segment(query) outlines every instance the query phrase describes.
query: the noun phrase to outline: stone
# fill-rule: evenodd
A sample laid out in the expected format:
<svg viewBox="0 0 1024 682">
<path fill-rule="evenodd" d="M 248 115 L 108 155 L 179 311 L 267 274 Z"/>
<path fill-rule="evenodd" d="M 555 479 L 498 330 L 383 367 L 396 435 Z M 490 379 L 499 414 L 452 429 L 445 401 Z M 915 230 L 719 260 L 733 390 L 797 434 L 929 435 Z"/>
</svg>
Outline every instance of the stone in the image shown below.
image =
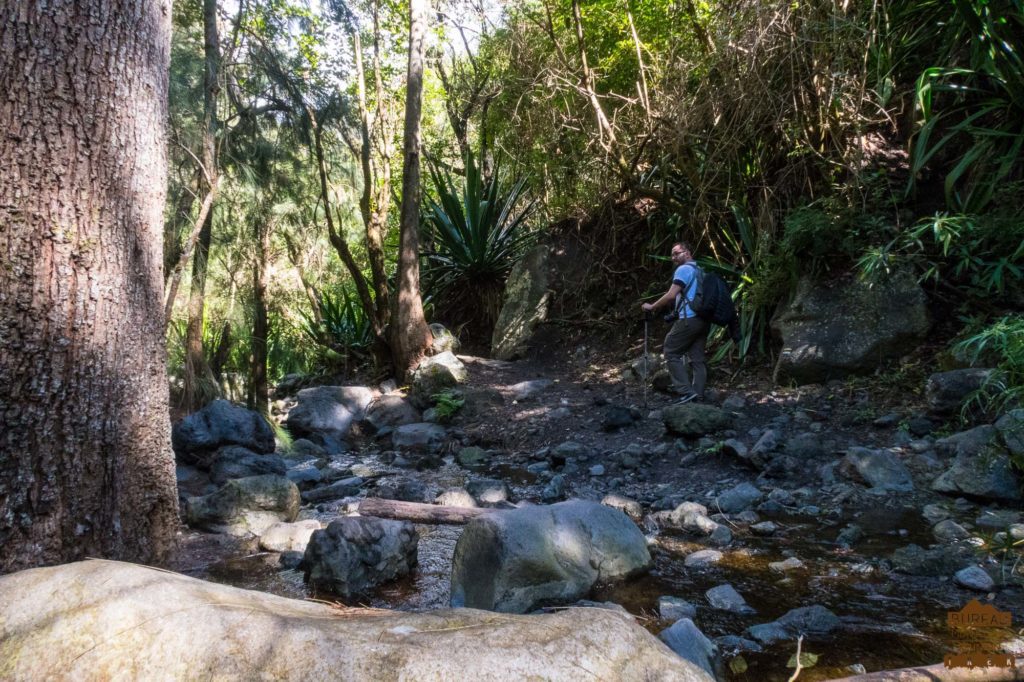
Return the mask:
<svg viewBox="0 0 1024 682">
<path fill-rule="evenodd" d="M 371 588 L 409 573 L 417 562 L 418 536 L 411 522 L 367 517 L 341 517 L 331 522 L 326 529 L 314 531 L 309 541 L 304 555 L 305 579 L 313 588 L 346 597 L 364 593 Z"/>
<path fill-rule="evenodd" d="M 308 519 L 289 523 L 278 523 L 266 529 L 261 535 L 259 541 L 260 548 L 267 551 L 280 552 L 292 551 L 297 552 L 304 552 L 306 547 L 313 532 L 321 528 L 320 522 L 314 519 Z"/>
<path fill-rule="evenodd" d="M 520 382 L 507 387 L 507 390 L 511 392 L 513 399 L 519 402 L 524 402 L 535 398 L 541 393 L 545 391 L 555 384 L 551 379 L 535 379 Z"/>
<path fill-rule="evenodd" d="M 695 605 L 681 598 L 670 596 L 660 596 L 658 602 L 658 611 L 661 619 L 674 622 L 684 618 L 688 618 L 692 619 L 696 616 L 697 608 Z"/>
<path fill-rule="evenodd" d="M 297 403 L 288 414 L 285 424 L 292 433 L 299 436 L 324 435 L 342 442 L 347 437 L 353 423 L 363 418 L 366 410 L 376 394 L 373 389 L 363 386 L 321 386 L 300 390 L 296 397 Z"/>
<path fill-rule="evenodd" d="M 659 634 L 659 638 L 673 651 L 683 659 L 697 665 L 715 680 L 720 677 L 721 664 L 719 659 L 717 646 L 709 640 L 689 618 L 682 618 Z"/>
<path fill-rule="evenodd" d="M 764 521 L 762 522 L 756 523 L 750 526 L 750 530 L 756 535 L 764 537 L 774 535 L 777 531 L 778 527 L 773 521 Z"/>
<path fill-rule="evenodd" d="M 983 386 L 993 374 L 994 370 L 985 368 L 966 368 L 933 374 L 927 379 L 925 387 L 925 398 L 930 410 L 935 414 L 944 415 L 950 415 L 958 412 L 969 395 Z"/>
<path fill-rule="evenodd" d="M 858 524 L 850 524 L 839 532 L 836 542 L 838 546 L 850 548 L 859 542 L 863 536 L 863 530 Z"/>
<path fill-rule="evenodd" d="M 639 502 L 621 495 L 615 494 L 608 494 L 601 500 L 601 504 L 622 511 L 631 519 L 638 524 L 643 518 L 643 509 Z"/>
<path fill-rule="evenodd" d="M 362 486 L 365 482 L 363 478 L 355 476 L 339 480 L 324 486 L 301 492 L 301 498 L 303 502 L 313 504 L 326 501 L 355 496 L 360 492 Z"/>
<path fill-rule="evenodd" d="M 1022 517 L 1020 512 L 1009 510 L 990 509 L 983 511 L 974 522 L 980 527 L 995 530 L 1002 530 L 1020 522 Z"/>
<path fill-rule="evenodd" d="M 285 473 L 286 477 L 297 485 L 301 490 L 312 488 L 323 481 L 323 474 L 312 461 L 294 466 L 288 468 Z"/>
<path fill-rule="evenodd" d="M 1024 457 L 1024 409 L 1014 409 L 1003 415 L 995 422 L 995 426 L 1003 440 L 1009 452 L 1017 458 Z"/>
<path fill-rule="evenodd" d="M 948 470 L 935 479 L 931 487 L 934 491 L 955 495 L 966 495 L 985 500 L 1016 503 L 1023 500 L 1020 476 L 1012 467 L 1009 457 L 1005 454 L 973 455 L 960 454 L 956 457 Z"/>
<path fill-rule="evenodd" d="M 796 570 L 804 568 L 804 563 L 799 559 L 795 557 L 790 557 L 782 561 L 772 562 L 769 563 L 769 569 L 774 572 L 781 573 L 785 573 L 789 571 Z"/>
<path fill-rule="evenodd" d="M 460 349 L 461 345 L 459 339 L 443 325 L 437 322 L 428 324 L 432 337 L 430 351 L 434 355 L 446 352 L 457 353 Z"/>
<path fill-rule="evenodd" d="M 929 523 L 933 525 L 948 518 L 952 515 L 948 509 L 938 504 L 927 504 L 922 510 L 922 515 Z"/>
<path fill-rule="evenodd" d="M 172 429 L 172 446 L 179 460 L 187 464 L 196 464 L 208 461 L 209 454 L 226 445 L 238 445 L 258 454 L 272 453 L 275 449 L 274 432 L 268 422 L 258 413 L 233 404 L 225 400 L 214 400 L 209 405 L 179 421 Z"/>
<path fill-rule="evenodd" d="M 613 405 L 606 408 L 602 424 L 602 429 L 606 431 L 612 431 L 631 426 L 640 419 L 640 414 L 638 410 L 618 405 Z"/>
<path fill-rule="evenodd" d="M 725 635 L 727 636 L 716 637 L 714 641 L 721 651 L 760 653 L 764 649 L 757 642 L 735 635 Z"/>
<path fill-rule="evenodd" d="M 774 429 L 768 429 L 761 435 L 755 443 L 750 452 L 749 461 L 758 467 L 764 467 L 774 451 L 779 447 L 780 441 L 780 435 L 778 431 Z"/>
<path fill-rule="evenodd" d="M 293 441 L 288 451 L 288 458 L 301 461 L 320 460 L 327 457 L 327 452 L 323 447 L 305 438 L 298 438 Z"/>
<path fill-rule="evenodd" d="M 553 503 L 564 499 L 566 495 L 567 480 L 565 475 L 561 474 L 555 474 L 542 491 L 541 496 L 543 502 L 547 504 Z"/>
<path fill-rule="evenodd" d="M 932 533 L 937 540 L 944 542 L 953 542 L 971 537 L 971 533 L 962 526 L 951 519 L 947 519 L 939 522 L 932 527 Z"/>
<path fill-rule="evenodd" d="M 466 526 L 456 545 L 451 576 L 451 605 L 514 613 L 527 612 L 546 602 L 570 603 L 582 597 L 596 584 L 623 579 L 645 572 L 653 563 L 643 534 L 623 513 L 593 502 L 574 500 L 547 506 L 535 506 L 491 513 L 472 519 Z"/>
<path fill-rule="evenodd" d="M 468 373 L 464 364 L 450 350 L 423 359 L 412 373 L 411 378 L 411 392 L 414 402 L 425 403 L 430 401 L 431 397 L 435 395 L 464 383 L 468 377 Z"/>
<path fill-rule="evenodd" d="M 570 458 L 586 458 L 590 453 L 589 447 L 574 441 L 566 441 L 554 447 L 551 453 L 551 458 L 558 467 Z"/>
<path fill-rule="evenodd" d="M 717 550 L 709 549 L 695 551 L 684 558 L 684 565 L 689 568 L 702 568 L 712 566 L 720 562 L 724 557 L 723 553 Z"/>
<path fill-rule="evenodd" d="M 474 498 L 463 488 L 451 488 L 439 494 L 435 501 L 436 504 L 443 506 L 471 508 L 476 508 L 477 504 Z"/>
<path fill-rule="evenodd" d="M 296 485 L 283 476 L 265 475 L 232 480 L 215 492 L 205 496 L 189 498 L 186 502 L 185 509 L 186 522 L 194 528 L 240 536 L 251 534 L 260 535 L 269 527 L 281 521 L 294 521 L 299 509 L 300 495 Z"/>
<path fill-rule="evenodd" d="M 733 438 L 725 440 L 721 444 L 720 449 L 723 454 L 729 455 L 745 461 L 749 459 L 749 451 L 747 447 L 743 442 Z"/>
<path fill-rule="evenodd" d="M 786 454 L 802 461 L 812 460 L 821 458 L 826 454 L 822 444 L 821 439 L 817 434 L 806 432 L 797 435 L 787 441 L 785 447 Z"/>
<path fill-rule="evenodd" d="M 361 423 L 369 427 L 370 431 L 377 432 L 387 428 L 393 429 L 403 425 L 421 422 L 421 414 L 407 397 L 397 393 L 388 393 L 377 398 L 367 406 L 363 419 Z"/>
<path fill-rule="evenodd" d="M 221 447 L 217 450 L 210 468 L 211 479 L 216 485 L 221 485 L 229 480 L 267 474 L 285 475 L 287 471 L 287 466 L 284 460 L 279 456 L 271 454 L 257 454 L 246 448 L 235 445 Z"/>
<path fill-rule="evenodd" d="M 759 502 L 763 499 L 763 493 L 755 486 L 749 483 L 742 483 L 724 492 L 716 498 L 716 505 L 721 512 L 728 514 L 734 514 L 749 509 Z"/>
<path fill-rule="evenodd" d="M 583 665 L 592 679 L 632 682 L 714 682 L 704 670 L 678 657 L 629 617 L 604 609 L 567 609 L 544 615 L 502 616 L 466 609 L 416 612 L 351 609 L 340 612 L 335 606 L 207 582 L 161 570 L 112 561 L 91 560 L 0 576 L 0 622 L 5 623 L 0 652 L 5 677 L 22 680 L 47 679 L 57 670 L 64 679 L 124 679 L 129 661 L 131 678 L 187 680 L 215 677 L 226 679 L 322 680 L 327 679 L 400 680 L 579 679 Z"/>
<path fill-rule="evenodd" d="M 280 552 L 279 559 L 279 564 L 282 569 L 291 570 L 299 570 L 304 557 L 304 551 L 289 551 Z"/>
<path fill-rule="evenodd" d="M 709 405 L 692 402 L 680 405 L 670 405 L 662 410 L 662 418 L 668 433 L 689 437 L 697 437 L 731 428 L 733 423 L 733 419 L 731 414 L 719 408 Z"/>
<path fill-rule="evenodd" d="M 428 492 L 426 483 L 418 478 L 398 478 L 387 483 L 379 484 L 376 491 L 376 496 L 382 499 L 387 499 L 410 502 L 423 503 L 428 500 Z"/>
<path fill-rule="evenodd" d="M 392 444 L 395 449 L 436 453 L 442 448 L 447 437 L 447 430 L 441 425 L 429 423 L 415 423 L 398 426 L 392 433 Z"/>
<path fill-rule="evenodd" d="M 486 505 L 490 505 L 502 503 L 508 501 L 510 497 L 510 492 L 508 486 L 504 481 L 497 479 L 474 479 L 466 483 L 466 490 L 480 503 Z"/>
<path fill-rule="evenodd" d="M 462 467 L 471 468 L 482 466 L 489 462 L 490 458 L 490 454 L 485 450 L 479 447 L 473 446 L 461 448 L 455 455 L 456 462 Z"/>
<path fill-rule="evenodd" d="M 901 270 L 885 281 L 870 284 L 855 278 L 820 283 L 807 276 L 798 281 L 792 301 L 781 307 L 771 321 L 772 330 L 782 339 L 782 347 L 773 377 L 776 383 L 818 383 L 855 374 L 870 373 L 877 369 L 881 361 L 898 357 L 916 348 L 930 329 L 926 295 L 912 273 Z"/>
<path fill-rule="evenodd" d="M 546 319 L 550 297 L 549 284 L 549 259 L 552 251 L 548 245 L 538 245 L 513 267 L 506 282 L 504 301 L 493 331 L 491 342 L 492 357 L 501 360 L 511 360 L 523 355 L 529 347 L 530 340 L 537 326 Z"/>
<path fill-rule="evenodd" d="M 947 576 L 950 570 L 957 570 L 967 564 L 963 556 L 948 545 L 940 546 L 927 551 L 914 543 L 905 547 L 895 550 L 891 556 L 890 561 L 894 569 L 898 572 L 910 575 L 929 576 L 934 577 Z"/>
<path fill-rule="evenodd" d="M 876 450 L 860 447 L 853 447 L 848 450 L 840 465 L 840 469 L 849 477 L 856 478 L 865 482 L 874 489 L 885 491 L 895 491 L 904 492 L 913 490 L 913 482 L 910 474 L 905 465 L 892 453 L 885 450 Z"/>
<path fill-rule="evenodd" d="M 982 425 L 935 441 L 935 449 L 944 456 L 965 457 L 975 457 L 983 455 L 998 454 L 1001 450 L 998 442 L 999 434 L 998 430 L 992 425 Z"/>
<path fill-rule="evenodd" d="M 923 416 L 915 416 L 910 419 L 907 428 L 911 435 L 917 438 L 921 438 L 930 434 L 934 431 L 935 425 L 931 420 Z"/>
<path fill-rule="evenodd" d="M 705 596 L 712 608 L 741 615 L 748 615 L 755 614 L 756 610 L 751 607 L 746 603 L 744 598 L 730 584 L 724 584 L 712 588 L 706 591 Z"/>
<path fill-rule="evenodd" d="M 605 475 L 605 469 L 604 465 L 600 464 L 596 464 L 589 468 L 589 475 L 593 477 L 599 477 Z"/>
<path fill-rule="evenodd" d="M 746 630 L 751 638 L 763 645 L 770 645 L 780 641 L 795 640 L 801 635 L 808 635 L 812 637 L 821 637 L 830 634 L 841 626 L 841 620 L 832 612 L 819 604 L 811 606 L 793 609 L 780 618 L 770 623 L 752 626 Z"/>
<path fill-rule="evenodd" d="M 956 572 L 954 576 L 954 582 L 962 587 L 976 591 L 986 593 L 991 592 L 995 587 L 995 583 L 988 573 L 978 566 L 969 566 Z"/>
</svg>

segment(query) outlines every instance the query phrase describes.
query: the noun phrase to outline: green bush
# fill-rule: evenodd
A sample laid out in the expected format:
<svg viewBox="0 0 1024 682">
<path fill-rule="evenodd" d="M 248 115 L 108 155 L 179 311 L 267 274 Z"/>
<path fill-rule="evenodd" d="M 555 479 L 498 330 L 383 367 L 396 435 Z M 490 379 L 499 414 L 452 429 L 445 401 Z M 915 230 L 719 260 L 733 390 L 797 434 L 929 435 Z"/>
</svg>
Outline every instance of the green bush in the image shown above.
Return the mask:
<svg viewBox="0 0 1024 682">
<path fill-rule="evenodd" d="M 980 409 L 983 413 L 994 416 L 1006 410 L 1024 404 L 1024 315 L 1015 314 L 1005 316 L 969 336 L 956 344 L 953 351 L 974 365 L 984 360 L 995 360 L 998 372 L 993 373 L 988 381 L 970 399 L 964 409 L 964 414 Z M 1021 466 L 1024 462 L 1016 462 Z"/>
</svg>

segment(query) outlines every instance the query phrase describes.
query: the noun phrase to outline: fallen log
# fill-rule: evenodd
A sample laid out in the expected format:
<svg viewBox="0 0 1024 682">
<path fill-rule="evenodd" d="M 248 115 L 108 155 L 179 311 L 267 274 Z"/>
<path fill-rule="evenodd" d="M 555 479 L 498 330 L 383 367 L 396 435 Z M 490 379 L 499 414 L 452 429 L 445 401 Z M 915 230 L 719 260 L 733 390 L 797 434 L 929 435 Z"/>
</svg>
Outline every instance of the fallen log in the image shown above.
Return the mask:
<svg viewBox="0 0 1024 682">
<path fill-rule="evenodd" d="M 946 668 L 943 664 L 876 672 L 830 680 L 830 682 L 1006 682 L 1024 680 L 1023 659 L 1016 659 L 1017 667 L 1003 668 L 990 667 L 969 669 L 965 667 Z"/>
<path fill-rule="evenodd" d="M 377 498 L 365 498 L 359 502 L 358 511 L 360 515 L 400 520 L 405 520 L 418 523 L 452 525 L 462 525 L 479 516 L 495 511 L 494 509 L 478 508 L 454 507 Z"/>
</svg>

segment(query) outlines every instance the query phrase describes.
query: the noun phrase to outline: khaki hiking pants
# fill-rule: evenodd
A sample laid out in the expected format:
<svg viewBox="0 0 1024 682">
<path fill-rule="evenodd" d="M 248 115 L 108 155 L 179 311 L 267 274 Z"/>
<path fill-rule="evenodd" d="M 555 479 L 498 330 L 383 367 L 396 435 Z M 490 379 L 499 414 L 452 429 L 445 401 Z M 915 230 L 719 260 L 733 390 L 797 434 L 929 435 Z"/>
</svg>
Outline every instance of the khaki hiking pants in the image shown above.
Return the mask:
<svg viewBox="0 0 1024 682">
<path fill-rule="evenodd" d="M 663 343 L 663 352 L 671 376 L 674 390 L 682 394 L 695 393 L 703 399 L 707 378 L 707 369 L 705 359 L 705 347 L 711 323 L 699 317 L 692 317 L 675 321 Z M 692 383 L 689 376 L 689 370 L 692 370 Z"/>
</svg>

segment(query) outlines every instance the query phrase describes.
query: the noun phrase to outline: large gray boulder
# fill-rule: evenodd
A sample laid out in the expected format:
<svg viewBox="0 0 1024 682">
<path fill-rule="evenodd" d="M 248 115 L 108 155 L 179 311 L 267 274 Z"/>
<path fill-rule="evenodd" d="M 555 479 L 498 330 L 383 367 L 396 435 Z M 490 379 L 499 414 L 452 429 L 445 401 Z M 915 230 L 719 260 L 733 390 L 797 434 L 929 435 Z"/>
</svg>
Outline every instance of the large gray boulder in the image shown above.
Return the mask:
<svg viewBox="0 0 1024 682">
<path fill-rule="evenodd" d="M 877 450 L 861 447 L 851 447 L 840 464 L 842 472 L 847 476 L 864 482 L 875 490 L 884 491 L 911 491 L 914 487 L 910 472 L 894 453 L 884 450 Z"/>
<path fill-rule="evenodd" d="M 812 639 L 818 638 L 828 635 L 841 626 L 841 621 L 837 616 L 825 607 L 818 605 L 814 605 L 791 610 L 774 622 L 752 626 L 747 629 L 747 634 L 762 645 L 770 645 L 780 641 L 795 640 L 802 634 Z"/>
<path fill-rule="evenodd" d="M 392 433 L 392 444 L 396 449 L 429 452 L 436 452 L 442 448 L 447 436 L 447 430 L 441 425 L 430 423 L 414 423 L 398 426 Z"/>
<path fill-rule="evenodd" d="M 214 456 L 212 465 L 210 470 L 213 483 L 220 485 L 231 479 L 235 479 L 268 474 L 285 475 L 288 468 L 283 458 L 277 455 L 269 454 L 257 454 L 246 448 L 232 445 L 220 448 Z"/>
<path fill-rule="evenodd" d="M 691 403 L 668 406 L 662 410 L 662 417 L 666 430 L 673 434 L 689 437 L 698 437 L 730 428 L 734 422 L 731 414 L 719 408 L 709 405 Z"/>
<path fill-rule="evenodd" d="M 297 404 L 289 412 L 286 423 L 290 431 L 297 436 L 306 436 L 314 434 L 324 434 L 342 440 L 347 436 L 353 422 L 362 419 L 367 408 L 376 395 L 373 389 L 363 386 L 321 386 L 302 390 L 297 395 Z"/>
<path fill-rule="evenodd" d="M 258 413 L 233 404 L 225 400 L 215 400 L 204 408 L 187 416 L 172 428 L 172 445 L 177 456 L 182 462 L 208 465 L 211 454 L 223 446 L 238 445 L 259 454 L 275 452 L 274 432 L 266 420 Z"/>
<path fill-rule="evenodd" d="M 943 493 L 959 496 L 967 496 L 989 501 L 1017 503 L 1023 500 L 1021 479 L 1005 452 L 994 451 L 977 455 L 961 454 L 957 455 L 949 469 L 938 477 L 932 484 L 932 490 Z"/>
<path fill-rule="evenodd" d="M 677 656 L 626 615 L 603 609 L 570 609 L 544 615 L 495 617 L 490 613 L 461 609 L 417 613 L 347 609 L 206 582 L 160 570 L 116 562 L 95 560 L 30 570 L 0 577 L 0 657 L 4 677 L 19 680 L 62 678 L 91 681 L 125 678 L 182 680 L 207 679 L 213 674 L 219 679 L 332 680 L 359 682 L 366 680 L 421 680 L 594 679 L 630 682 L 712 682 L 712 676 Z"/>
<path fill-rule="evenodd" d="M 393 428 L 403 425 L 421 422 L 421 415 L 408 398 L 398 393 L 392 393 L 381 396 L 370 404 L 366 409 L 363 423 L 369 426 L 374 432 L 386 428 Z"/>
<path fill-rule="evenodd" d="M 430 349 L 431 354 L 438 354 L 448 351 L 456 354 L 460 349 L 461 344 L 458 338 L 450 331 L 440 323 L 430 323 L 429 327 L 432 337 L 432 341 Z"/>
<path fill-rule="evenodd" d="M 312 587 L 346 597 L 364 593 L 370 588 L 408 574 L 417 563 L 418 536 L 411 522 L 367 517 L 341 517 L 331 522 L 326 529 L 314 531 L 306 547 L 304 557 L 305 579 Z"/>
<path fill-rule="evenodd" d="M 259 541 L 260 548 L 268 551 L 279 552 L 293 551 L 304 552 L 313 532 L 321 528 L 321 523 L 313 518 L 291 523 L 277 523 L 270 527 L 261 534 Z"/>
<path fill-rule="evenodd" d="M 875 371 L 881 361 L 899 356 L 914 348 L 925 336 L 929 328 L 926 295 L 910 273 L 899 273 L 886 281 L 870 285 L 853 278 L 821 284 L 805 277 L 798 283 L 793 300 L 779 310 L 771 322 L 772 330 L 781 337 L 783 345 L 775 371 L 775 382 L 812 383 Z"/>
<path fill-rule="evenodd" d="M 670 627 L 659 634 L 659 638 L 664 642 L 677 654 L 682 658 L 697 665 L 709 675 L 718 678 L 722 668 L 718 647 L 703 634 L 690 618 L 684 617 L 678 620 Z"/>
<path fill-rule="evenodd" d="M 1002 438 L 1004 443 L 1009 451 L 1012 455 L 1019 458 L 1024 456 L 1024 409 L 1014 409 L 1005 414 L 998 419 L 994 425 Z"/>
<path fill-rule="evenodd" d="M 550 246 L 538 245 L 513 267 L 506 283 L 504 301 L 493 331 L 491 345 L 492 357 L 501 360 L 510 360 L 522 356 L 528 348 L 530 339 L 538 325 L 546 319 L 550 296 L 549 267 Z"/>
<path fill-rule="evenodd" d="M 188 498 L 185 507 L 187 525 L 200 529 L 240 536 L 251 534 L 260 535 L 269 527 L 281 521 L 293 521 L 297 515 L 300 503 L 300 495 L 297 486 L 286 477 L 270 474 L 231 480 L 215 492 L 205 496 Z"/>
<path fill-rule="evenodd" d="M 464 364 L 449 350 L 442 353 L 423 359 L 413 372 L 411 378 L 411 398 L 419 404 L 428 404 L 432 396 L 465 383 L 468 373 Z"/>
<path fill-rule="evenodd" d="M 984 368 L 964 368 L 933 374 L 927 379 L 925 387 L 925 396 L 930 410 L 936 414 L 948 415 L 959 411 L 970 394 L 983 386 L 995 370 Z"/>
<path fill-rule="evenodd" d="M 510 613 L 522 613 L 552 602 L 568 603 L 584 597 L 597 582 L 608 582 L 632 576 L 648 570 L 652 562 L 643 534 L 624 513 L 594 502 L 574 500 L 549 506 L 538 506 L 491 513 L 474 519 L 468 523 L 455 548 L 451 582 L 451 604 Z"/>
</svg>

